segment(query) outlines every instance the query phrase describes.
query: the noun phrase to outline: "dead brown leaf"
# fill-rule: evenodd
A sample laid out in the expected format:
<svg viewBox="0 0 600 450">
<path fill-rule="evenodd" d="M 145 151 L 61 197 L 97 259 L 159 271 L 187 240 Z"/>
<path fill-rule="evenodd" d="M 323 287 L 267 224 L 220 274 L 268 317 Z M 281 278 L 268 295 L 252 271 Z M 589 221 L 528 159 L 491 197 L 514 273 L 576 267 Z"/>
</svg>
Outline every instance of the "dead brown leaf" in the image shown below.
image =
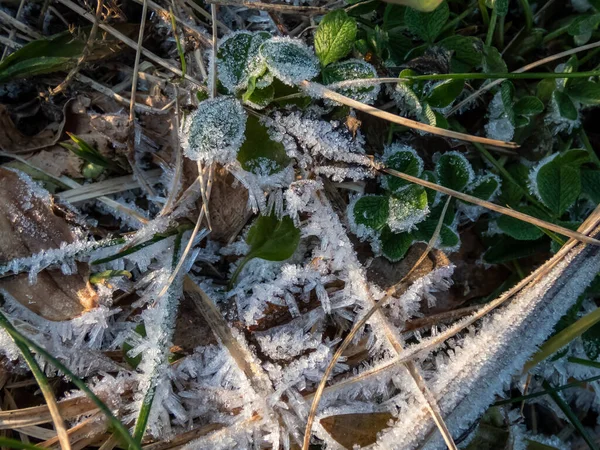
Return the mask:
<svg viewBox="0 0 600 450">
<path fill-rule="evenodd" d="M 54 145 L 60 139 L 66 120 L 68 110 L 71 100 L 64 105 L 63 110 L 62 120 L 49 123 L 43 130 L 33 136 L 28 136 L 24 134 L 18 129 L 10 116 L 9 112 L 4 105 L 0 105 L 0 148 L 6 152 L 10 153 L 21 154 L 31 152 Z"/>
<path fill-rule="evenodd" d="M 46 249 L 57 248 L 64 242 L 71 244 L 75 239 L 67 223 L 53 213 L 52 206 L 33 194 L 32 188 L 14 172 L 0 167 L 0 263 L 5 263 L 14 258 L 25 257 Z M 45 270 L 38 274 L 37 281 L 34 285 L 29 285 L 28 274 L 20 274 L 0 280 L 0 288 L 5 290 L 20 303 L 35 313 L 49 320 L 58 321 L 71 319 L 96 306 L 98 298 L 96 293 L 88 282 L 89 274 L 86 264 L 77 264 L 78 273 L 73 275 L 65 275 L 59 270 Z"/>
<path fill-rule="evenodd" d="M 339 443 L 347 449 L 351 449 L 356 445 L 363 447 L 370 445 L 376 442 L 377 438 L 377 433 L 388 427 L 388 423 L 393 417 L 389 412 L 381 412 L 379 413 L 348 414 L 326 417 L 320 420 L 321 424 L 330 435 Z"/>
</svg>

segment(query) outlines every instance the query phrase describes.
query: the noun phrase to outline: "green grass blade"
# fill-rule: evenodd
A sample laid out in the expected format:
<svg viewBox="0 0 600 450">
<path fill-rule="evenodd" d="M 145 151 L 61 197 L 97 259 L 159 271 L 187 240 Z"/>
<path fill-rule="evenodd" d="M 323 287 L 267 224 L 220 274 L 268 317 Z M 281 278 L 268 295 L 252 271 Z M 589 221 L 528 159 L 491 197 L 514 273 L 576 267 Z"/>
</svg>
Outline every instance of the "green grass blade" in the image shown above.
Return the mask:
<svg viewBox="0 0 600 450">
<path fill-rule="evenodd" d="M 598 446 L 596 445 L 594 441 L 588 434 L 576 415 L 569 406 L 559 394 L 554 390 L 552 390 L 552 387 L 545 379 L 542 384 L 545 389 L 550 390 L 548 393 L 552 398 L 557 405 L 562 411 L 574 427 L 579 433 L 585 441 L 591 450 L 598 450 Z"/>
<path fill-rule="evenodd" d="M 113 428 L 123 439 L 130 449 L 141 450 L 139 443 L 134 440 L 126 428 L 112 413 L 108 406 L 89 389 L 84 381 L 71 372 L 68 368 L 43 348 L 26 337 L 13 327 L 4 314 L 0 311 L 0 325 L 13 339 L 17 345 L 21 344 L 33 350 L 42 356 L 55 367 L 59 370 L 64 373 L 77 388 L 84 392 L 105 415 Z"/>
<path fill-rule="evenodd" d="M 43 448 L 32 444 L 23 442 L 19 440 L 4 437 L 0 437 L 0 446 L 3 447 L 21 450 L 43 450 Z"/>
</svg>

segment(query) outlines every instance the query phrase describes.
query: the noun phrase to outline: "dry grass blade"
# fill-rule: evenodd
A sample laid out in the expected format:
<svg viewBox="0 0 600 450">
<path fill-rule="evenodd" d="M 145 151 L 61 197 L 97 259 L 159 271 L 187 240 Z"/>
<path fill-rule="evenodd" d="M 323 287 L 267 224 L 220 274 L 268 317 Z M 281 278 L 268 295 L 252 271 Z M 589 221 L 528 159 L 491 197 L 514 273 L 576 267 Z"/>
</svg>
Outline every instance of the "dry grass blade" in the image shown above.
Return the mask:
<svg viewBox="0 0 600 450">
<path fill-rule="evenodd" d="M 386 167 L 378 163 L 372 163 L 377 170 L 408 181 L 457 198 L 463 201 L 474 204 L 499 213 L 510 216 L 517 219 L 577 240 L 589 244 L 600 246 L 600 241 L 579 232 L 571 230 L 508 208 L 453 190 L 437 184 L 420 179 Z"/>
<path fill-rule="evenodd" d="M 53 420 L 47 404 L 34 407 L 24 408 L 16 410 L 0 411 L 0 430 L 27 427 L 47 423 Z M 88 414 L 97 410 L 92 401 L 85 397 L 77 397 L 70 399 L 62 400 L 57 403 L 58 410 L 62 417 L 69 419 L 85 414 Z"/>
<path fill-rule="evenodd" d="M 520 147 L 515 143 L 502 141 L 470 135 L 432 126 L 399 116 L 362 103 L 340 94 L 324 86 L 317 83 L 304 80 L 299 85 L 313 95 L 332 100 L 363 112 L 388 121 L 414 129 L 445 137 L 455 139 L 512 149 Z"/>
<path fill-rule="evenodd" d="M 185 75 L 180 69 L 172 65 L 155 54 L 140 46 L 142 55 L 163 67 L 181 77 L 182 77 L 200 87 L 203 87 L 202 83 L 189 75 Z M 137 43 L 112 27 L 105 24 L 99 24 L 99 27 L 106 31 L 130 47 L 137 51 L 138 47 Z M 95 19 L 94 16 L 83 9 L 76 4 L 69 0 L 58 0 L 59 2 L 86 19 L 93 23 Z"/>
<path fill-rule="evenodd" d="M 14 19 L 18 20 L 21 18 L 21 14 L 26 1 L 27 0 L 21 0 Z M 0 61 L 3 61 L 8 54 L 9 48 L 12 48 L 11 47 L 7 45 L 4 49 Z M 8 38 L 9 40 L 13 40 L 14 39 L 16 34 L 16 29 L 15 31 L 14 29 L 10 31 Z"/>
<path fill-rule="evenodd" d="M 84 185 L 56 194 L 57 198 L 73 203 L 80 202 L 116 193 L 138 188 L 140 187 L 140 183 L 131 175 L 112 178 L 111 179 Z M 160 169 L 155 169 L 144 172 L 145 176 L 147 182 L 152 183 L 159 181 L 162 173 Z"/>
<path fill-rule="evenodd" d="M 148 4 L 147 0 L 144 0 L 141 17 L 141 21 L 139 31 L 132 79 L 131 88 L 129 118 L 130 127 L 135 119 L 135 99 L 137 91 L 137 85 L 139 74 L 139 68 L 144 34 L 147 12 Z"/>
<path fill-rule="evenodd" d="M 18 348 L 36 380 L 45 400 L 56 431 L 56 440 L 60 445 L 63 450 L 71 450 L 70 440 L 66 429 L 64 421 L 60 413 L 54 393 L 44 373 L 38 364 L 29 347 L 19 340 L 14 338 L 11 333 L 14 329 L 13 325 L 0 313 L 0 324 L 4 330 L 6 330 L 12 338 Z"/>
<path fill-rule="evenodd" d="M 218 0 L 209 0 L 208 3 L 227 6 L 242 6 L 251 9 L 276 12 L 282 14 L 287 14 L 308 15 L 312 16 L 317 15 L 324 15 L 331 11 L 327 8 L 312 6 L 299 6 L 276 4 L 253 1 Z"/>
<path fill-rule="evenodd" d="M 218 36 L 217 33 L 217 4 L 211 4 L 212 33 L 212 49 L 213 55 L 217 55 Z M 211 93 L 210 91 L 211 98 L 215 98 L 217 95 L 217 77 L 216 60 L 217 58 L 213 57 L 210 62 L 211 68 L 212 79 L 210 80 L 211 84 Z"/>
<path fill-rule="evenodd" d="M 358 332 L 364 327 L 368 320 L 386 304 L 399 290 L 424 260 L 437 242 L 450 199 L 450 196 L 445 204 L 435 230 L 425 250 L 405 276 L 396 284 L 387 290 L 385 297 L 376 303 L 372 307 L 353 327 L 338 348 L 329 363 L 313 396 L 305 430 L 302 450 L 308 450 L 314 421 L 320 400 L 325 389 L 326 384 L 337 362 Z M 449 431 L 444 422 L 432 396 L 424 382 L 420 373 L 412 361 L 408 361 L 407 368 L 423 395 L 428 408 L 440 430 L 445 441 L 450 449 L 456 448 Z M 402 350 L 395 338 L 388 333 L 388 338 L 398 352 Z M 384 319 L 383 323 L 388 323 Z"/>
<path fill-rule="evenodd" d="M 552 55 L 522 67 L 512 72 L 513 73 L 522 73 L 550 62 L 584 51 L 600 47 L 600 41 L 591 43 Z M 453 107 L 450 110 L 446 116 L 450 116 L 480 96 L 494 87 L 502 83 L 506 79 L 497 79 L 483 86 Z"/>
<path fill-rule="evenodd" d="M 24 33 L 29 35 L 36 39 L 41 39 L 43 35 L 41 35 L 30 27 L 16 19 L 11 16 L 4 11 L 0 10 L 0 21 L 5 23 Z"/>
</svg>

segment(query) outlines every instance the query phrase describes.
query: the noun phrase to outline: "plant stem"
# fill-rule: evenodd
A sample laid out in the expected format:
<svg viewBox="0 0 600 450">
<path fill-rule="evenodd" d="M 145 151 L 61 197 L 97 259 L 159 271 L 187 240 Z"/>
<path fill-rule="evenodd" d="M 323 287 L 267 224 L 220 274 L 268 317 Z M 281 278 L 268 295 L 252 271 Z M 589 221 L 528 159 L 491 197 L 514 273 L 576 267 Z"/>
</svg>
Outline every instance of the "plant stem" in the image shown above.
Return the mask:
<svg viewBox="0 0 600 450">
<path fill-rule="evenodd" d="M 523 11 L 524 16 L 525 20 L 525 29 L 528 31 L 532 29 L 533 25 L 533 16 L 530 5 L 528 0 L 519 0 L 519 3 Z"/>
<path fill-rule="evenodd" d="M 42 450 L 42 447 L 37 446 L 33 444 L 28 443 L 18 440 L 4 437 L 0 437 L 0 446 L 8 448 L 23 450 Z"/>
<path fill-rule="evenodd" d="M 596 165 L 596 167 L 600 168 L 600 160 L 598 156 L 594 150 L 585 131 L 583 127 L 582 126 L 579 130 L 579 136 L 583 143 L 590 156 L 591 161 Z"/>
<path fill-rule="evenodd" d="M 0 311 L 0 326 L 12 337 L 14 341 L 25 345 L 46 359 L 69 379 L 76 387 L 84 392 L 104 414 L 114 429 L 123 439 L 130 449 L 141 450 L 140 446 L 132 437 L 124 425 L 114 416 L 109 408 L 94 393 L 81 379 L 71 372 L 71 370 L 58 360 L 42 347 L 26 337 L 13 327 L 4 314 Z"/>
<path fill-rule="evenodd" d="M 487 8 L 485 4 L 485 0 L 478 0 L 478 5 L 482 18 L 485 27 L 489 26 L 490 18 L 489 19 L 489 14 Z"/>
<path fill-rule="evenodd" d="M 492 14 L 488 28 L 485 43 L 486 46 L 490 46 L 492 43 L 492 41 L 498 17 L 497 12 L 495 7 L 492 12 Z"/>
<path fill-rule="evenodd" d="M 502 51 L 504 47 L 504 34 L 505 16 L 501 16 L 498 22 L 498 32 L 496 33 L 497 37 L 497 45 L 499 50 Z"/>
<path fill-rule="evenodd" d="M 587 360 L 585 359 L 574 357 L 568 357 L 567 359 L 569 362 L 595 368 L 600 368 L 600 362 Z"/>
<path fill-rule="evenodd" d="M 183 80 L 187 71 L 187 67 L 185 58 L 185 54 L 181 44 L 177 30 L 175 18 L 173 11 L 171 7 L 169 7 L 169 12 L 171 23 L 173 34 L 175 38 L 177 51 L 180 59 L 182 75 L 181 79 Z"/>
<path fill-rule="evenodd" d="M 582 334 L 591 327 L 600 321 L 600 308 L 598 308 L 581 318 L 574 323 L 552 337 L 545 342 L 539 350 L 524 366 L 523 372 L 527 372 L 544 360 L 559 350 L 563 348 L 576 338 Z"/>
<path fill-rule="evenodd" d="M 473 13 L 473 12 L 477 7 L 477 2 L 474 2 L 461 13 L 454 18 L 445 25 L 440 33 L 441 34 L 453 28 L 457 25 L 464 19 L 468 16 Z"/>
<path fill-rule="evenodd" d="M 542 40 L 542 44 L 545 44 L 567 32 L 570 25 L 566 25 L 566 26 L 561 27 L 547 34 Z"/>
<path fill-rule="evenodd" d="M 589 435 L 579 420 L 576 414 L 572 410 L 567 403 L 552 387 L 548 381 L 544 379 L 542 385 L 545 389 L 550 390 L 548 393 L 552 398 L 557 405 L 562 411 L 574 427 L 585 441 L 591 450 L 598 450 L 598 448 L 594 441 Z"/>
<path fill-rule="evenodd" d="M 231 290 L 235 284 L 240 273 L 243 268 L 254 256 L 250 253 L 249 254 L 245 256 L 243 260 L 240 263 L 232 275 L 231 279 L 228 285 L 228 289 Z"/>
</svg>

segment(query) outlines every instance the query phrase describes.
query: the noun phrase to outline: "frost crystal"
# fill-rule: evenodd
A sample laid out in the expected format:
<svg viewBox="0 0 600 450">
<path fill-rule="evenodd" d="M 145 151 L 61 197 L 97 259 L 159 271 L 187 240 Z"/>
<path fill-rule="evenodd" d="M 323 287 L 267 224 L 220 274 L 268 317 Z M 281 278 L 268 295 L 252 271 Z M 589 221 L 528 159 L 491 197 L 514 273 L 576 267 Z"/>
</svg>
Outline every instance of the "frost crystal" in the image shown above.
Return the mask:
<svg viewBox="0 0 600 450">
<path fill-rule="evenodd" d="M 185 155 L 192 160 L 208 162 L 217 162 L 224 164 L 235 160 L 238 151 L 245 139 L 245 131 L 247 115 L 239 101 L 232 97 L 223 96 L 203 101 L 187 120 L 184 126 L 182 140 L 182 146 Z"/>
<path fill-rule="evenodd" d="M 397 233 L 399 232 L 410 231 L 415 228 L 415 225 L 423 221 L 427 215 L 429 211 L 426 201 L 426 195 L 423 190 L 423 195 L 425 199 L 424 204 L 417 198 L 411 194 L 403 195 L 411 191 L 405 190 L 400 193 L 396 196 L 391 196 L 389 200 L 389 208 L 390 214 L 387 223 L 391 230 Z"/>
<path fill-rule="evenodd" d="M 505 110 L 500 90 L 497 91 L 489 105 L 488 110 L 489 121 L 485 126 L 486 134 L 488 138 L 506 141 L 513 140 L 515 128 L 511 122 Z"/>
<path fill-rule="evenodd" d="M 300 41 L 285 37 L 274 37 L 262 44 L 260 48 L 260 54 L 264 59 L 270 71 L 279 79 L 285 83 L 291 85 L 295 85 L 304 80 L 310 80 L 316 77 L 319 73 L 319 64 L 316 57 L 309 47 Z"/>
</svg>

